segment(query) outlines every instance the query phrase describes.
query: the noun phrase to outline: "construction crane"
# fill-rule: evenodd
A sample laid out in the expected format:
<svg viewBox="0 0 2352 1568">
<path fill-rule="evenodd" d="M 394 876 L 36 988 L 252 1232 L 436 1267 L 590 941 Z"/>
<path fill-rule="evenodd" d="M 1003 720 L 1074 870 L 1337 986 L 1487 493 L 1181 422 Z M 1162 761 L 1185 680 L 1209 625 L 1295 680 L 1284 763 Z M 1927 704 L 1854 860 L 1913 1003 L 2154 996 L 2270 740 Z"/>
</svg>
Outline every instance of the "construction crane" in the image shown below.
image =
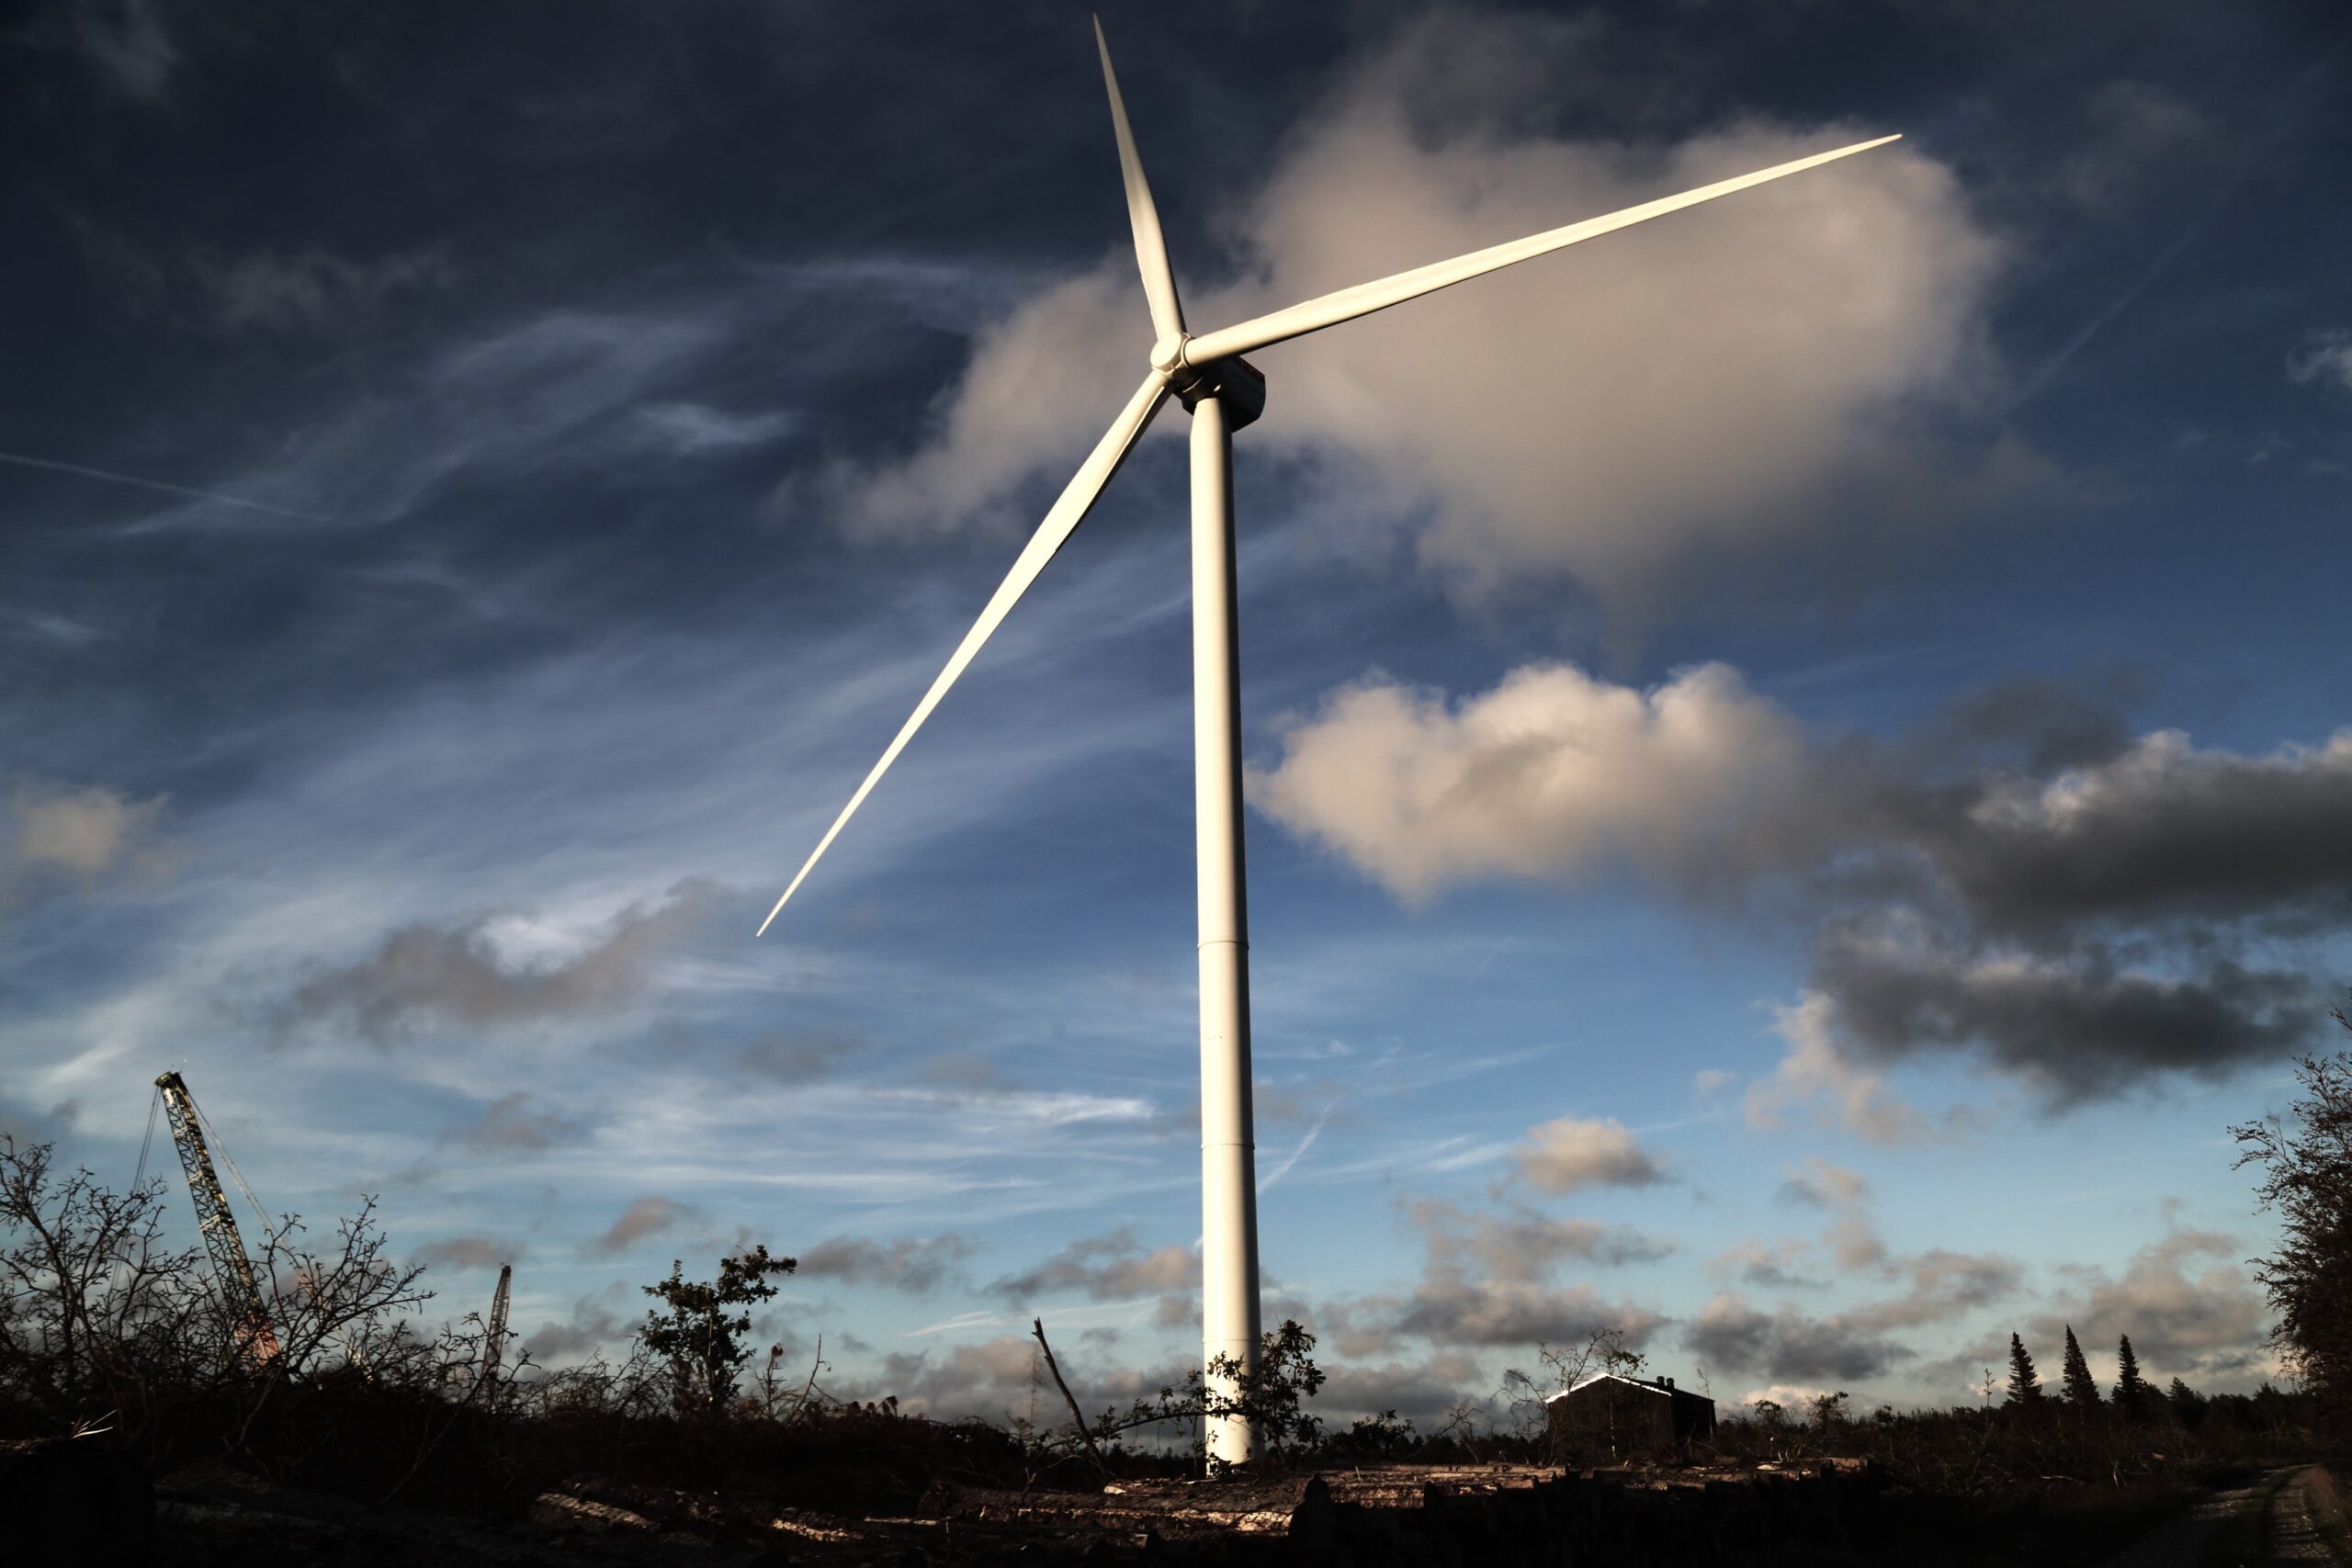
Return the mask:
<svg viewBox="0 0 2352 1568">
<path fill-rule="evenodd" d="M 503 1359 L 503 1341 L 505 1336 L 510 1304 L 512 1265 L 507 1263 L 502 1267 L 486 1327 L 482 1362 L 477 1388 L 493 1393 Z"/>
<path fill-rule="evenodd" d="M 200 1115 L 179 1072 L 166 1070 L 155 1080 L 197 1211 L 199 1234 L 226 1301 L 239 1358 L 252 1370 L 264 1370 L 278 1360 L 281 1349 L 263 1305 L 254 1270 L 211 1158 Z"/>
</svg>

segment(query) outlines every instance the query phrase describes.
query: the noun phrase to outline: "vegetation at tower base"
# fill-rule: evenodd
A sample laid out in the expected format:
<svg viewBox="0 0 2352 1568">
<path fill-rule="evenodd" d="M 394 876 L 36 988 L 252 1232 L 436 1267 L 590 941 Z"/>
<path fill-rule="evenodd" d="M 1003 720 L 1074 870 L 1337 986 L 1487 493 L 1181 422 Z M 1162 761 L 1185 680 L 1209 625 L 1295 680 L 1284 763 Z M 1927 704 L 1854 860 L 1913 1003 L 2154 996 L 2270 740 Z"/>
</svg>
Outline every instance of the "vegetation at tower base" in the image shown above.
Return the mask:
<svg viewBox="0 0 2352 1568">
<path fill-rule="evenodd" d="M 2278 1250 L 2255 1269 L 2277 1315 L 2272 1339 L 2289 1367 L 2319 1399 L 2327 1419 L 2340 1432 L 2352 1432 L 2352 1051 L 2324 1057 L 2306 1055 L 2296 1062 L 2296 1079 L 2302 1091 L 2286 1119 L 2275 1115 L 2231 1129 L 2241 1150 L 2238 1166 L 2256 1165 L 2265 1177 L 2256 1195 L 2259 1206 L 2278 1215 L 2281 1231 Z M 2352 1017 L 2339 1008 L 2336 1022 L 2352 1031 Z"/>
<path fill-rule="evenodd" d="M 919 1550 L 933 1562 L 1032 1561 L 1382 1562 L 1410 1555 L 1492 1562 L 1577 1561 L 2100 1562 L 2205 1482 L 2312 1455 L 2312 1399 L 2298 1393 L 2200 1393 L 2177 1376 L 2130 1422 L 2099 1404 L 2079 1420 L 2029 1419 L 2020 1406 L 1856 1414 L 1843 1392 L 1727 1413 L 1709 1433 L 1671 1433 L 1644 1451 L 1600 1452 L 1546 1424 L 1544 1397 L 1595 1372 L 1642 1373 L 1643 1356 L 1614 1330 L 1566 1348 L 1544 1347 L 1487 1402 L 1464 1401 L 1427 1431 L 1388 1411 L 1340 1427 L 1312 1411 L 1328 1384 L 1308 1327 L 1285 1321 L 1232 1393 L 1209 1394 L 1195 1378 L 1091 1423 L 1095 1459 L 1072 1425 L 929 1419 L 828 1392 L 822 1353 L 752 1355 L 750 1331 L 788 1261 L 759 1246 L 735 1252 L 696 1280 L 676 1261 L 623 1359 L 548 1370 L 522 1352 L 485 1384 L 481 1319 L 420 1333 L 421 1275 L 393 1265 L 368 1204 L 312 1250 L 290 1220 L 254 1264 L 286 1354 L 262 1367 L 235 1352 L 244 1325 L 224 1303 L 198 1252 L 169 1247 L 161 1183 L 123 1194 L 0 1138 L 0 1502 L 17 1544 L 45 1517 L 65 1540 L 157 1562 L 243 1560 L 299 1531 L 313 1562 L 673 1561 L 685 1531 L 741 1561 L 781 1550 L 799 1561 L 869 1563 Z M 1265 1462 L 1206 1480 L 1195 1444 L 1203 1419 L 1248 1413 L 1266 1433 Z M 137 1537 L 153 1495 L 164 1533 L 151 1552 Z"/>
</svg>

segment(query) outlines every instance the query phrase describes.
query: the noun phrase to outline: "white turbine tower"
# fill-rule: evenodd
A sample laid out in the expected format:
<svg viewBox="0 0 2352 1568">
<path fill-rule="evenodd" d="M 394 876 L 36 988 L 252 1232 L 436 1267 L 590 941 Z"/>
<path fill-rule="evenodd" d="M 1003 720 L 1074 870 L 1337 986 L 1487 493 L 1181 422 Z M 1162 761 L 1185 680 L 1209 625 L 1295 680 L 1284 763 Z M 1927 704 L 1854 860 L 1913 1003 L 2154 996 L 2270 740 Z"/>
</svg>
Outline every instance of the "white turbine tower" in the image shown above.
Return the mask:
<svg viewBox="0 0 2352 1568">
<path fill-rule="evenodd" d="M 1240 355 L 1356 319 L 1536 256 L 1899 140 L 1892 135 L 1830 151 L 1332 293 L 1251 321 L 1197 336 L 1186 331 L 1165 242 L 1098 20 L 1096 28 L 1139 267 L 1156 336 L 1142 382 L 1069 483 L 951 658 L 761 925 L 762 934 L 1016 602 L 1079 526 L 1147 426 L 1172 393 L 1191 413 L 1195 764 L 1202 1087 L 1204 1358 L 1255 1366 L 1261 1333 L 1250 1077 L 1230 437 L 1263 412 L 1266 382 Z M 1213 1424 L 1210 1453 L 1230 1463 L 1252 1457 L 1256 1435 L 1238 1418 Z"/>
</svg>

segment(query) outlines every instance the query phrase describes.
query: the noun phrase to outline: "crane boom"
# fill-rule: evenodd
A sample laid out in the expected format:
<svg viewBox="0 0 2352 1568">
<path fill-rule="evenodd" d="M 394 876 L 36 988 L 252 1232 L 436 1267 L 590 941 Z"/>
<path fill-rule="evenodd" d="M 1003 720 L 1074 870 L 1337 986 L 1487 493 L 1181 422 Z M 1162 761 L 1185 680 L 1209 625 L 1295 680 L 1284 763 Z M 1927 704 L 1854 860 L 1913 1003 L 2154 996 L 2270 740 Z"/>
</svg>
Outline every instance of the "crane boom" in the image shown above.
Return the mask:
<svg viewBox="0 0 2352 1568">
<path fill-rule="evenodd" d="M 509 1314 L 512 1265 L 503 1265 L 486 1327 L 480 1386 L 492 1391 L 500 1372 L 503 1357 L 503 1344 Z"/>
<path fill-rule="evenodd" d="M 226 1300 L 241 1359 L 256 1370 L 276 1361 L 281 1352 L 266 1314 L 253 1268 L 213 1164 L 194 1102 L 179 1072 L 167 1071 L 155 1079 L 195 1205 L 201 1239 Z"/>
</svg>

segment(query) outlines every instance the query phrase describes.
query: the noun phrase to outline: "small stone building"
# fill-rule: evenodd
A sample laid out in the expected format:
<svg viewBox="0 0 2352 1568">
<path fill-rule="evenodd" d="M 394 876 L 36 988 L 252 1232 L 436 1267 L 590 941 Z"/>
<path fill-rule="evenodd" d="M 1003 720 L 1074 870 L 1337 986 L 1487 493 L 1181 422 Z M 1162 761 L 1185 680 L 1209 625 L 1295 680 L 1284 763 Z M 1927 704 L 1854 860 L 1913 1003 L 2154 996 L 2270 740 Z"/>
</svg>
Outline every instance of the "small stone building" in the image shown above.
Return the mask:
<svg viewBox="0 0 2352 1568">
<path fill-rule="evenodd" d="M 1713 1402 L 1706 1396 L 1676 1388 L 1672 1379 L 1642 1380 L 1600 1372 L 1547 1399 L 1548 1426 L 1555 1449 L 1584 1455 L 1622 1459 L 1712 1438 L 1715 1425 Z"/>
</svg>

